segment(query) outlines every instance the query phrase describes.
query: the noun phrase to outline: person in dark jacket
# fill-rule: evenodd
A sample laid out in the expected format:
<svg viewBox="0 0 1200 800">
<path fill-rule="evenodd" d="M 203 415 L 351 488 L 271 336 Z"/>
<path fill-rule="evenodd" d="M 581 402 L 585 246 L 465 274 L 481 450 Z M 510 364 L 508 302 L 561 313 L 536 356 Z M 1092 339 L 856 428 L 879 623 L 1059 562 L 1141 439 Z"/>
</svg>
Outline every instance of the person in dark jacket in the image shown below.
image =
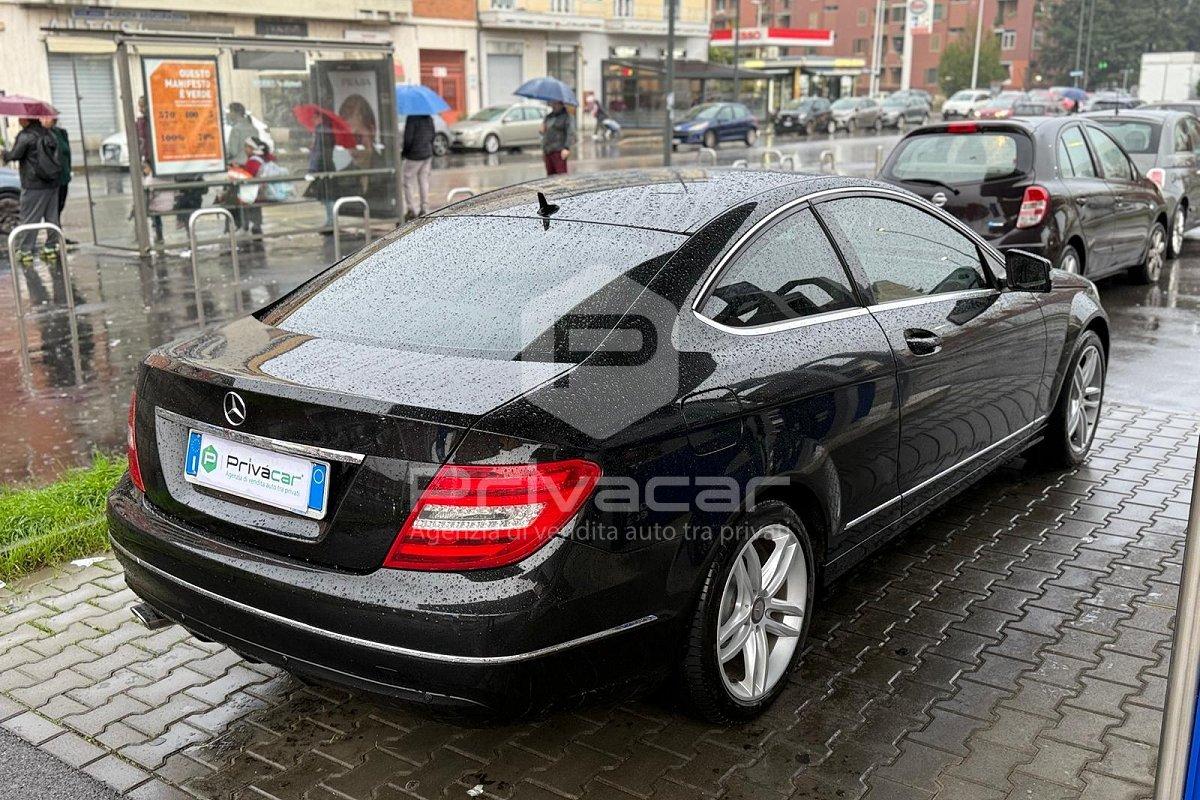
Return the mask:
<svg viewBox="0 0 1200 800">
<path fill-rule="evenodd" d="M 59 126 L 57 118 L 44 118 L 43 124 L 54 136 L 57 142 L 59 157 L 62 167 L 60 182 L 58 207 L 60 219 L 64 208 L 69 191 L 69 184 L 72 178 L 72 155 L 67 132 Z"/>
<path fill-rule="evenodd" d="M 16 137 L 12 148 L 0 151 L 0 162 L 18 161 L 21 188 L 19 224 L 25 225 L 44 221 L 56 225 L 60 225 L 59 208 L 60 175 L 56 172 L 55 177 L 48 179 L 38 174 L 39 140 L 44 136 L 54 137 L 36 118 L 19 118 L 21 130 Z M 37 231 L 31 231 L 22 235 L 17 242 L 17 254 L 20 261 L 27 265 L 33 262 L 32 251 L 37 242 Z M 43 259 L 53 258 L 57 253 L 51 245 L 51 239 L 48 234 L 43 252 Z"/>
<path fill-rule="evenodd" d="M 332 128 L 323 118 L 313 129 L 313 139 L 310 146 L 308 170 L 310 183 L 305 195 L 320 200 L 325 210 L 325 228 L 321 231 L 323 235 L 332 235 L 333 221 L 333 189 L 331 180 L 326 177 L 311 177 L 318 174 L 333 172 L 335 168 L 333 156 L 335 139 Z"/>
<path fill-rule="evenodd" d="M 551 111 L 545 118 L 542 125 L 542 147 L 547 175 L 564 174 L 568 172 L 567 160 L 570 154 L 570 150 L 575 144 L 576 136 L 574 119 L 562 102 L 551 102 Z"/>
<path fill-rule="evenodd" d="M 411 219 L 428 214 L 429 179 L 436 133 L 432 117 L 428 115 L 408 115 L 405 123 L 402 154 L 403 160 L 403 187 L 406 210 L 406 219 Z"/>
</svg>

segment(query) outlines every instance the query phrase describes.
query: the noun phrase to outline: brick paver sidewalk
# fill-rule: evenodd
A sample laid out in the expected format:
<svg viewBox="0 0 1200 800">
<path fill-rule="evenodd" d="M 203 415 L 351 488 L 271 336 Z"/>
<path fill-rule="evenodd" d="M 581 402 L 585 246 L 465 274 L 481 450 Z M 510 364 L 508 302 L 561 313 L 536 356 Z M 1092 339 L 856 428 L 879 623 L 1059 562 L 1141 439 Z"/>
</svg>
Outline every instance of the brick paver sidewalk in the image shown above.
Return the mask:
<svg viewBox="0 0 1200 800">
<path fill-rule="evenodd" d="M 0 592 L 0 718 L 6 728 L 135 797 L 303 798 L 360 800 L 409 797 L 584 798 L 872 798 L 1080 798 L 1116 800 L 1149 796 L 1162 712 L 1198 419 L 1117 407 L 1106 412 L 1090 463 L 1072 474 L 1030 474 L 1012 466 L 994 475 L 844 580 L 823 602 L 802 668 L 764 719 L 733 730 L 714 729 L 681 715 L 665 700 L 592 707 L 512 727 L 469 729 L 378 706 L 347 691 L 302 683 L 273 668 L 246 663 L 221 646 L 197 642 L 176 626 L 152 634 L 130 619 L 131 600 L 115 561 L 42 573 Z"/>
</svg>

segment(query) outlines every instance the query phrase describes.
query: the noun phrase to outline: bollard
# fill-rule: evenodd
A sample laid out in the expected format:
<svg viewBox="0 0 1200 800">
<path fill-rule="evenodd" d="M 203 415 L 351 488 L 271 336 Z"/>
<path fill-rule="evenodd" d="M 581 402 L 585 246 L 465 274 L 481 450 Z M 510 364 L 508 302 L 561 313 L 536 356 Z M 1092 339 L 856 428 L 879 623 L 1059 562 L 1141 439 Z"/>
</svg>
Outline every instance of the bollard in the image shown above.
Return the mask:
<svg viewBox="0 0 1200 800">
<path fill-rule="evenodd" d="M 17 321 L 20 351 L 20 361 L 25 374 L 31 376 L 31 367 L 28 350 L 28 339 L 25 324 L 25 313 L 22 303 L 20 287 L 19 267 L 15 245 L 18 238 L 26 232 L 45 230 L 57 235 L 57 246 L 62 273 L 68 313 L 73 363 L 77 383 L 82 379 L 76 310 L 74 304 L 73 282 L 68 262 L 65 235 L 60 227 L 51 223 L 42 222 L 19 225 L 12 230 L 8 237 L 8 251 L 12 271 L 14 300 L 17 313 Z"/>
<path fill-rule="evenodd" d="M 475 196 L 474 190 L 469 187 L 462 186 L 460 187 L 453 188 L 447 193 L 446 200 L 448 204 L 455 202 L 457 197 L 461 196 L 465 199 Z"/>
<path fill-rule="evenodd" d="M 236 222 L 232 214 L 227 208 L 216 206 L 194 210 L 189 217 L 187 225 L 197 316 L 200 327 L 204 327 L 206 323 L 200 288 L 198 261 L 198 245 L 195 228 L 198 219 L 204 216 L 220 216 L 226 218 L 235 288 L 235 306 L 238 312 L 242 311 L 240 268 L 236 237 Z"/>
<path fill-rule="evenodd" d="M 875 149 L 875 175 L 878 176 L 882 168 L 884 157 L 884 147 L 881 145 L 877 145 Z"/>
<path fill-rule="evenodd" d="M 697 159 L 699 163 L 704 163 L 704 157 L 711 157 L 711 164 L 715 165 L 717 162 L 717 154 L 714 149 L 706 147 L 701 147 L 697 152 Z"/>
<path fill-rule="evenodd" d="M 344 196 L 335 201 L 332 211 L 334 224 L 333 229 L 335 263 L 341 260 L 340 231 L 340 218 L 339 213 L 342 206 L 354 203 L 361 204 L 363 209 L 363 220 L 365 241 L 364 246 L 371 241 L 370 211 L 367 201 L 362 196 Z"/>
<path fill-rule="evenodd" d="M 820 167 L 822 171 L 831 174 L 836 174 L 836 159 L 833 150 L 825 150 L 820 153 Z"/>
</svg>

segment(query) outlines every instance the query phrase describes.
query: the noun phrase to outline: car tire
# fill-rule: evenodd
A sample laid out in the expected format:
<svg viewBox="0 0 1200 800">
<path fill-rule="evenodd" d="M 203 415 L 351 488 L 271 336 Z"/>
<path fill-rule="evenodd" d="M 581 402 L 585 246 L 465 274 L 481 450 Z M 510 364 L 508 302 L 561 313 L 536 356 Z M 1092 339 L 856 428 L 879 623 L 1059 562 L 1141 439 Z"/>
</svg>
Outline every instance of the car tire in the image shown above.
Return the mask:
<svg viewBox="0 0 1200 800">
<path fill-rule="evenodd" d="M 483 141 L 483 148 L 484 152 L 490 155 L 498 152 L 500 148 L 500 142 L 499 137 L 494 134 L 488 134 Z"/>
<path fill-rule="evenodd" d="M 928 114 L 924 114 L 920 121 L 920 125 L 924 126 L 928 124 L 930 118 Z"/>
<path fill-rule="evenodd" d="M 443 134 L 439 133 L 435 135 L 432 149 L 435 156 L 444 156 L 450 150 L 450 143 L 448 137 Z"/>
<path fill-rule="evenodd" d="M 1184 241 L 1183 237 L 1186 230 L 1187 210 L 1181 201 L 1177 205 L 1172 217 L 1170 235 L 1168 241 L 1168 257 L 1177 258 L 1181 253 Z"/>
<path fill-rule="evenodd" d="M 857 121 L 852 118 L 847 121 L 846 126 L 846 131 L 848 135 L 854 135 L 857 129 Z"/>
<path fill-rule="evenodd" d="M 747 147 L 753 147 L 757 140 L 758 132 L 754 129 L 750 129 L 745 133 L 744 141 Z"/>
<path fill-rule="evenodd" d="M 761 714 L 786 686 L 788 676 L 802 652 L 812 617 L 816 578 L 812 544 L 804 524 L 793 509 L 780 501 L 769 500 L 759 504 L 739 519 L 730 535 L 722 535 L 704 578 L 688 636 L 682 671 L 682 685 L 687 704 L 696 715 L 713 723 L 728 724 L 749 720 Z M 786 551 L 790 555 L 785 568 L 775 574 L 780 580 L 773 594 L 761 579 L 773 560 L 778 568 Z M 761 564 L 756 585 L 747 565 Z M 782 615 L 777 604 L 784 604 L 799 614 Z M 721 627 L 732 625 L 724 637 L 719 636 Z M 722 662 L 722 643 L 728 652 Z M 740 647 L 732 642 L 741 635 Z M 761 673 L 753 667 L 762 663 Z"/>
<path fill-rule="evenodd" d="M 873 127 L 876 133 L 880 133 L 883 128 L 883 122 L 881 117 L 876 117 Z"/>
<path fill-rule="evenodd" d="M 1074 274 L 1082 274 L 1083 266 L 1083 261 L 1080 254 L 1074 245 L 1067 244 L 1062 250 L 1057 267 L 1067 272 Z"/>
<path fill-rule="evenodd" d="M 719 145 L 719 139 L 714 131 L 709 130 L 704 133 L 702 141 L 704 146 L 711 149 L 716 149 Z"/>
<path fill-rule="evenodd" d="M 0 235 L 6 242 L 9 233 L 19 224 L 20 216 L 20 206 L 18 193 L 0 195 Z"/>
<path fill-rule="evenodd" d="M 835 135 L 838 129 L 837 124 L 832 118 L 826 125 L 826 133 L 830 135 Z"/>
<path fill-rule="evenodd" d="M 1167 243 L 1168 239 L 1166 230 L 1161 222 L 1156 221 L 1151 229 L 1142 263 L 1132 268 L 1129 273 L 1133 281 L 1139 284 L 1151 284 L 1156 282 L 1160 274 L 1167 255 Z"/>
<path fill-rule="evenodd" d="M 1075 467 L 1086 460 L 1097 427 L 1102 406 L 1107 365 L 1103 344 L 1095 331 L 1087 330 L 1079 336 L 1056 404 L 1046 427 L 1044 438 L 1028 454 L 1030 460 L 1040 467 L 1052 469 Z M 1089 371 L 1085 359 L 1092 360 L 1093 372 Z"/>
<path fill-rule="evenodd" d="M 896 127 L 897 131 L 902 131 L 906 128 L 907 124 L 906 118 L 902 114 L 897 118 Z"/>
</svg>

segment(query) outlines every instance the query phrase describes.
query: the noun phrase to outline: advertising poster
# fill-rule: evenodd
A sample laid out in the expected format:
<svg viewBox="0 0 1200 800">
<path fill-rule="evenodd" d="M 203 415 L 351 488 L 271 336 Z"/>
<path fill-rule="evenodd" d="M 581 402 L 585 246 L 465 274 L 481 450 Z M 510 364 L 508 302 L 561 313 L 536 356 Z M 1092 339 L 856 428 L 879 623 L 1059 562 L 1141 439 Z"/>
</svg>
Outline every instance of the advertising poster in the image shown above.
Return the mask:
<svg viewBox="0 0 1200 800">
<path fill-rule="evenodd" d="M 146 58 L 142 59 L 152 167 L 155 175 L 171 175 L 225 171 L 225 159 L 217 64 L 216 58 Z"/>
<path fill-rule="evenodd" d="M 349 126 L 355 135 L 358 147 L 372 151 L 381 145 L 378 121 L 380 118 L 377 75 L 375 69 L 349 70 L 329 70 L 328 75 L 333 102 L 333 109 Z"/>
<path fill-rule="evenodd" d="M 912 34 L 917 35 L 931 33 L 933 20 L 933 0 L 908 0 L 908 23 Z"/>
</svg>

